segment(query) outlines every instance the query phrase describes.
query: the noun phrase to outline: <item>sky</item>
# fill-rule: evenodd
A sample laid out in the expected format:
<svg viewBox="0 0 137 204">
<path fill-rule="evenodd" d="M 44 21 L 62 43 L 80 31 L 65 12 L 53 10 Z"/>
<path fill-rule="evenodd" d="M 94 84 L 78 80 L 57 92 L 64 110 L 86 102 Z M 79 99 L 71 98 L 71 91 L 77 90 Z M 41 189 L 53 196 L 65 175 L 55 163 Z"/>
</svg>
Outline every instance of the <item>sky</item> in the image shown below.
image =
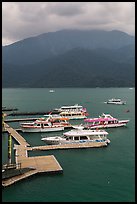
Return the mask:
<svg viewBox="0 0 137 204">
<path fill-rule="evenodd" d="M 83 30 L 100 29 L 108 31 L 113 30 L 119 30 L 127 33 L 134 36 L 135 34 L 135 2 L 2 2 L 2 45 L 8 45 L 18 41 L 45 33 L 52 32 L 65 29 L 78 29 Z"/>
</svg>

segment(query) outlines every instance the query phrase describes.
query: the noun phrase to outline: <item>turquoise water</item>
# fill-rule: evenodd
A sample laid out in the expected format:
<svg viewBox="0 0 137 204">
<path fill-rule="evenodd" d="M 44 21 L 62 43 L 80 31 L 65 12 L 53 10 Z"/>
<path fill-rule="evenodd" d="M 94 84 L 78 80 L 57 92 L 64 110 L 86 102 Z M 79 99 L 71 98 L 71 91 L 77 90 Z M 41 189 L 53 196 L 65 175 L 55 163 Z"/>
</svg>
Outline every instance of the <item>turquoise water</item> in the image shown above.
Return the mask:
<svg viewBox="0 0 137 204">
<path fill-rule="evenodd" d="M 5 202 L 135 202 L 135 89 L 123 88 L 55 88 L 55 93 L 50 93 L 48 88 L 42 88 L 40 89 L 2 89 L 2 105 L 8 107 L 15 107 L 19 109 L 19 111 L 48 111 L 54 108 L 64 105 L 72 105 L 77 103 L 87 108 L 89 115 L 88 117 L 96 117 L 102 113 L 110 113 L 111 115 L 120 119 L 129 119 L 128 127 L 111 128 L 107 130 L 109 134 L 108 137 L 111 141 L 110 146 L 103 148 L 75 149 L 61 150 L 39 151 L 30 152 L 28 156 L 50 155 L 54 155 L 57 160 L 63 169 L 63 174 L 57 174 L 49 175 L 45 174 L 33 176 L 2 189 L 2 201 Z M 44 145 L 40 138 L 45 134 L 37 133 L 21 133 L 31 146 L 35 146 Z M 7 135 L 5 132 L 2 136 L 2 162 L 3 164 L 7 162 Z M 103 103 L 107 100 L 116 97 L 127 101 L 127 105 L 112 105 Z M 8 124 L 18 129 L 19 125 L 18 122 Z M 61 135 L 62 131 L 55 133 L 46 133 L 46 135 Z M 78 121 L 73 121 L 73 123 L 82 123 L 83 120 Z M 12 152 L 12 161 L 14 161 L 14 152 Z M 129 108 L 130 112 L 126 112 Z M 14 140 L 12 146 L 15 143 Z"/>
</svg>

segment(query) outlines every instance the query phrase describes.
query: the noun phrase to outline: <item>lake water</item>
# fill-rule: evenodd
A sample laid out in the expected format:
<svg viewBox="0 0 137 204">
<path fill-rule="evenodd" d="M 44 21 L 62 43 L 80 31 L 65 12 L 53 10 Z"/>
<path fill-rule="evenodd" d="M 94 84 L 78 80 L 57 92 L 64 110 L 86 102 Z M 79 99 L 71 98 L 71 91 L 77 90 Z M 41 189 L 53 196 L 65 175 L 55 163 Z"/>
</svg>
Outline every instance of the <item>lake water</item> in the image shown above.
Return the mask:
<svg viewBox="0 0 137 204">
<path fill-rule="evenodd" d="M 128 119 L 130 120 L 127 127 L 112 128 L 107 129 L 108 137 L 111 142 L 109 146 L 102 148 L 76 149 L 41 151 L 35 151 L 30 153 L 29 156 L 54 155 L 57 160 L 63 169 L 63 174 L 57 174 L 49 175 L 45 174 L 33 176 L 2 189 L 2 201 L 5 202 L 135 202 L 135 89 L 123 88 L 55 88 L 53 93 L 49 92 L 50 89 L 43 88 L 35 89 L 19 89 L 2 89 L 2 106 L 18 108 L 20 112 L 43 111 L 47 111 L 65 105 L 73 105 L 77 103 L 87 108 L 89 115 L 88 117 L 97 117 L 103 113 L 108 113 L 119 119 Z M 46 144 L 40 138 L 45 134 L 37 133 L 21 133 L 31 146 L 37 146 Z M 7 163 L 8 159 L 7 146 L 8 148 L 7 133 L 2 133 L 2 164 Z M 113 97 L 120 98 L 127 101 L 127 105 L 114 105 L 106 104 L 103 102 Z M 19 122 L 10 123 L 11 127 L 19 128 Z M 62 132 L 46 133 L 46 135 L 62 135 Z M 73 123 L 82 123 L 84 120 L 78 120 Z M 12 152 L 12 159 L 14 162 L 14 152 Z M 13 118 L 11 115 L 7 118 Z"/>
</svg>

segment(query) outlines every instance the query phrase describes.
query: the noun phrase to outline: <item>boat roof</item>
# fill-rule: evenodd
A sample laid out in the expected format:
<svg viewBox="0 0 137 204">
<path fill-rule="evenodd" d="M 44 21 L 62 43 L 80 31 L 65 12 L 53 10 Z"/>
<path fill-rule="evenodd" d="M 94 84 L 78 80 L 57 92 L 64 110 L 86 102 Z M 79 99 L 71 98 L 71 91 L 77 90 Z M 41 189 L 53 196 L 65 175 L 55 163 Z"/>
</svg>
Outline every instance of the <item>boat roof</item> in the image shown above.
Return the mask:
<svg viewBox="0 0 137 204">
<path fill-rule="evenodd" d="M 60 115 L 65 114 L 83 114 L 83 112 L 81 111 L 69 111 L 71 110 L 67 111 L 67 109 L 65 112 L 65 110 L 61 112 Z"/>
<path fill-rule="evenodd" d="M 122 100 L 119 98 L 111 98 L 113 99 L 108 99 L 111 100 Z"/>
<path fill-rule="evenodd" d="M 75 105 L 65 106 L 60 107 L 62 108 L 83 108 L 83 106 L 76 104 Z"/>
<path fill-rule="evenodd" d="M 80 137 L 84 136 L 99 135 L 103 135 L 101 134 L 105 135 L 103 134 L 108 135 L 108 134 L 109 133 L 104 130 L 72 130 L 70 131 L 62 134 L 65 136 L 72 136 L 76 137 L 77 136 L 82 136 Z"/>
</svg>

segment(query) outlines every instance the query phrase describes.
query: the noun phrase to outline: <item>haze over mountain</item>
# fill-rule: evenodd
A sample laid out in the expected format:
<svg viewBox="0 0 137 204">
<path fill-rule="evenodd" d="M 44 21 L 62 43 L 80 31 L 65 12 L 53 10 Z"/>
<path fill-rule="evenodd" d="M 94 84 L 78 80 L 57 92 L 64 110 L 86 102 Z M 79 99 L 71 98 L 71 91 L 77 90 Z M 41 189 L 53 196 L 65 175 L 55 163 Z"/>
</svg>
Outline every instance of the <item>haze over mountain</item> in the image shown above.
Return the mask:
<svg viewBox="0 0 137 204">
<path fill-rule="evenodd" d="M 2 73 L 2 86 L 5 87 L 127 87 L 135 85 L 135 38 L 123 32 L 114 30 L 114 31 L 91 30 L 87 31 L 73 30 L 63 30 L 55 32 L 47 33 L 35 37 L 31 37 L 7 46 L 2 46 L 2 56 L 3 60 L 2 65 L 3 66 Z"/>
</svg>

